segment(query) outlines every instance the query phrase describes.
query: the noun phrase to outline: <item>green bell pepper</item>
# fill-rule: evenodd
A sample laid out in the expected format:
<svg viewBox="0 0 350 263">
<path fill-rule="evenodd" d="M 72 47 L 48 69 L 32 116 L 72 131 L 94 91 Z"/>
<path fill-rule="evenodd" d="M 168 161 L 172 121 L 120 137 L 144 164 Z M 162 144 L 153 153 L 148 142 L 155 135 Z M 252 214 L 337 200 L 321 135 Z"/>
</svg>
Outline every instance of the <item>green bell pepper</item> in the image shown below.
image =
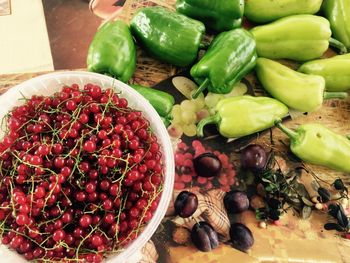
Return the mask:
<svg viewBox="0 0 350 263">
<path fill-rule="evenodd" d="M 89 71 L 100 73 L 108 74 L 126 83 L 132 76 L 136 67 L 136 49 L 128 25 L 124 22 L 120 20 L 116 20 L 118 21 L 105 23 L 96 33 L 89 47 L 87 58 L 87 67 Z"/>
<path fill-rule="evenodd" d="M 176 0 L 176 10 L 180 13 L 192 18 L 202 21 L 207 27 L 219 32 L 226 31 L 236 28 L 240 27 L 242 21 L 244 6 L 244 0 L 223 0 L 219 1 L 205 0 Z"/>
<path fill-rule="evenodd" d="M 292 152 L 301 159 L 312 164 L 324 166 L 333 169 L 349 173 L 350 171 L 350 140 L 345 137 L 330 130 L 319 124 L 304 124 L 299 126 L 295 132 L 281 124 L 281 120 L 277 120 L 275 124 L 280 129 L 287 134 L 291 141 L 290 147 Z"/>
<path fill-rule="evenodd" d="M 148 7 L 140 9 L 134 16 L 131 21 L 131 26 L 132 33 L 136 39 L 137 43 L 152 56 L 162 61 L 176 66 L 185 67 L 191 65 L 197 58 L 203 36 L 205 32 L 205 27 L 203 23 L 192 19 L 185 16 L 162 7 L 158 6 L 159 7 Z"/>
<path fill-rule="evenodd" d="M 192 97 L 195 98 L 206 88 L 212 93 L 227 94 L 233 89 L 234 85 L 240 81 L 243 77 L 255 67 L 255 62 L 257 57 L 256 50 L 256 45 L 252 35 L 247 31 L 243 29 L 235 29 L 230 31 L 220 33 L 212 42 L 201 60 L 191 68 L 190 74 L 200 86 L 193 94 Z"/>
<path fill-rule="evenodd" d="M 322 9 L 326 18 L 329 20 L 334 38 L 338 40 L 344 44 L 349 50 L 350 46 L 350 0 L 324 0 L 323 3 Z"/>
<path fill-rule="evenodd" d="M 347 98 L 347 92 L 325 92 L 325 79 L 320 76 L 303 74 L 294 70 L 275 61 L 263 58 L 258 58 L 256 69 L 257 76 L 265 90 L 275 98 L 285 104 L 289 107 L 304 112 L 310 112 L 319 109 L 322 105 L 324 99 L 337 98 Z"/>
<path fill-rule="evenodd" d="M 331 91 L 346 91 L 350 89 L 350 54 L 344 54 L 346 55 L 341 55 L 326 59 L 321 59 L 307 62 L 302 65 L 297 71 L 313 75 L 318 75 L 324 77 L 326 82 L 326 90 Z"/>
<path fill-rule="evenodd" d="M 269 128 L 274 126 L 274 120 L 278 118 L 284 118 L 288 113 L 288 108 L 280 102 L 272 98 L 264 97 L 254 97 L 246 95 L 248 96 L 231 97 L 220 100 L 216 106 L 216 114 L 200 121 L 197 126 L 197 135 L 201 137 L 203 136 L 203 129 L 206 124 L 217 124 L 221 135 L 228 138 L 236 138 L 252 134 Z"/>
<path fill-rule="evenodd" d="M 257 46 L 257 50 L 258 56 L 273 59 L 289 59 L 299 61 L 305 61 L 315 59 L 321 57 L 328 48 L 330 44 L 340 49 L 342 53 L 346 52 L 345 46 L 341 43 L 331 38 L 331 33 L 329 21 L 322 17 L 311 15 L 294 15 L 277 20 L 269 24 L 255 27 L 251 31 L 255 38 Z"/>
<path fill-rule="evenodd" d="M 145 98 L 147 99 L 161 117 L 166 117 L 170 114 L 175 101 L 174 97 L 170 94 L 163 91 L 162 91 L 148 87 L 140 86 L 142 85 L 131 84 L 130 86 L 133 88 Z"/>
<path fill-rule="evenodd" d="M 294 15 L 303 14 L 314 14 L 318 12 L 321 8 L 322 0 L 266 0 L 246 0 L 244 12 L 244 15 L 250 20 L 257 23 L 265 23 L 273 21 L 283 17 Z"/>
</svg>

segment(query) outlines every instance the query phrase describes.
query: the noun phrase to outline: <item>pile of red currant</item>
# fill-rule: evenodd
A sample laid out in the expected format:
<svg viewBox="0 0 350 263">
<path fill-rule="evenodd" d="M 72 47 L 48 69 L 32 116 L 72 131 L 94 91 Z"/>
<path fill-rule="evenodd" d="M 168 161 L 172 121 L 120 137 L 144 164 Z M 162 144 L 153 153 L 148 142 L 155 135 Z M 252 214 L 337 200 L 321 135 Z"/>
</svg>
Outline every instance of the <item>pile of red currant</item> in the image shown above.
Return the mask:
<svg viewBox="0 0 350 263">
<path fill-rule="evenodd" d="M 100 262 L 107 253 L 119 251 L 138 236 L 146 223 L 150 221 L 158 205 L 163 186 L 163 167 L 160 146 L 156 137 L 152 132 L 148 120 L 143 117 L 141 112 L 130 109 L 127 99 L 119 97 L 111 87 L 103 91 L 99 85 L 88 84 L 82 89 L 76 84 L 63 88 L 52 96 L 33 96 L 21 106 L 15 108 L 6 116 L 7 126 L 4 137 L 0 144 L 0 241 L 24 256 L 27 260 L 70 261 Z"/>
</svg>

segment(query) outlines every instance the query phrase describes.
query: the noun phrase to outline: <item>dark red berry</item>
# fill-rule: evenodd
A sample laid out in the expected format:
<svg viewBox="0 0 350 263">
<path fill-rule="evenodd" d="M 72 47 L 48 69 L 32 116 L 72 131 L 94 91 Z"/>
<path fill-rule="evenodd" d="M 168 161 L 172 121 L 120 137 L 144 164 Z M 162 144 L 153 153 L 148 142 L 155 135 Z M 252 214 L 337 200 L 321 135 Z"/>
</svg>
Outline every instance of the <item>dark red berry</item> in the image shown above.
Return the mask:
<svg viewBox="0 0 350 263">
<path fill-rule="evenodd" d="M 53 234 L 53 237 L 52 237 L 54 241 L 58 242 L 64 240 L 66 235 L 65 231 L 61 229 L 58 229 L 60 230 L 56 230 Z"/>
<path fill-rule="evenodd" d="M 89 215 L 84 215 L 80 218 L 79 222 L 80 226 L 84 228 L 90 227 L 89 226 L 92 222 L 92 217 Z"/>
</svg>

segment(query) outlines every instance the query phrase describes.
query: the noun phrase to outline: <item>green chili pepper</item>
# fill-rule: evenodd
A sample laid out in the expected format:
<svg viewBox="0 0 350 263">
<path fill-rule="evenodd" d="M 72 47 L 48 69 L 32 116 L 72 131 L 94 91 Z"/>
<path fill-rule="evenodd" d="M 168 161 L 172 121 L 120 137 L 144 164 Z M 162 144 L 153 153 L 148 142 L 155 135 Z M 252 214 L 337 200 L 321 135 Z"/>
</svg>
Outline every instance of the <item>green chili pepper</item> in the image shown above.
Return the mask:
<svg viewBox="0 0 350 263">
<path fill-rule="evenodd" d="M 325 79 L 320 76 L 304 74 L 293 70 L 290 68 L 270 59 L 258 58 L 256 69 L 257 76 L 265 90 L 275 98 L 285 104 L 289 107 L 300 111 L 307 112 L 315 111 L 321 107 L 324 99 L 337 98 L 347 98 L 347 92 L 325 92 Z"/>
<path fill-rule="evenodd" d="M 211 43 L 207 51 L 200 61 L 191 68 L 190 74 L 201 86 L 194 92 L 192 97 L 195 98 L 207 87 L 210 92 L 224 94 L 228 93 L 233 89 L 234 85 L 240 81 L 245 75 L 255 67 L 255 62 L 257 57 L 255 41 L 250 33 L 243 29 L 236 29 L 229 31 L 220 33 Z"/>
<path fill-rule="evenodd" d="M 203 129 L 206 124 L 217 124 L 220 134 L 228 138 L 236 138 L 252 134 L 269 128 L 274 126 L 274 120 L 277 118 L 282 118 L 286 116 L 288 112 L 288 108 L 280 102 L 272 98 L 264 97 L 241 96 L 239 97 L 231 97 L 220 100 L 216 107 L 217 113 L 213 116 L 201 120 L 197 126 L 197 135 L 201 137 L 203 136 Z"/>
<path fill-rule="evenodd" d="M 89 71 L 108 74 L 126 83 L 130 79 L 134 72 L 136 67 L 136 49 L 128 25 L 124 22 L 120 20 L 113 22 L 108 22 L 101 27 L 94 36 L 89 48 L 87 58 L 87 66 Z"/>
<path fill-rule="evenodd" d="M 140 9 L 133 17 L 131 23 L 131 29 L 133 34 L 137 41 L 137 43 L 151 55 L 160 60 L 177 66 L 183 67 L 188 66 L 194 62 L 197 58 L 201 43 L 205 30 L 204 24 L 200 22 L 187 17 L 186 16 L 158 6 L 159 7 L 148 7 Z"/>
<path fill-rule="evenodd" d="M 254 22 L 260 23 L 264 23 L 273 21 L 283 17 L 294 15 L 303 14 L 313 14 L 317 13 L 320 9 L 323 0 L 271 0 L 246 0 L 244 14 L 248 19 Z"/>
<path fill-rule="evenodd" d="M 255 38 L 257 46 L 257 50 L 258 56 L 273 59 L 290 59 L 298 61 L 305 61 L 315 59 L 321 57 L 328 48 L 330 44 L 337 47 L 341 50 L 341 53 L 346 53 L 346 49 L 344 45 L 338 41 L 331 39 L 331 33 L 329 21 L 322 17 L 311 15 L 297 15 L 283 18 L 269 24 L 255 27 L 251 31 Z"/>
<path fill-rule="evenodd" d="M 333 91 L 346 91 L 350 89 L 350 54 L 344 54 L 346 55 L 341 55 L 326 59 L 321 59 L 307 62 L 302 65 L 297 71 L 313 75 L 318 75 L 324 77 L 326 82 L 326 90 Z"/>
<path fill-rule="evenodd" d="M 345 137 L 330 130 L 319 124 L 304 124 L 299 126 L 295 132 L 281 124 L 281 120 L 277 120 L 275 124 L 280 129 L 287 134 L 291 141 L 290 147 L 292 152 L 301 159 L 312 164 L 319 165 L 345 172 L 350 172 L 350 140 Z"/>
<path fill-rule="evenodd" d="M 349 49 L 350 47 L 350 0 L 324 0 L 323 3 L 322 9 L 327 19 L 329 20 L 334 38 L 340 41 Z"/>
<path fill-rule="evenodd" d="M 131 84 L 130 86 L 133 88 L 138 92 L 145 98 L 146 98 L 155 109 L 160 116 L 165 118 L 166 117 L 170 114 L 175 101 L 174 97 L 170 94 L 163 91 L 157 90 L 149 87 L 145 87 L 140 85 Z"/>
<path fill-rule="evenodd" d="M 177 11 L 190 17 L 199 20 L 203 22 L 207 27 L 219 32 L 226 31 L 236 28 L 240 27 L 242 21 L 244 6 L 244 0 L 222 0 L 218 1 L 206 0 L 176 0 L 176 7 Z"/>
</svg>

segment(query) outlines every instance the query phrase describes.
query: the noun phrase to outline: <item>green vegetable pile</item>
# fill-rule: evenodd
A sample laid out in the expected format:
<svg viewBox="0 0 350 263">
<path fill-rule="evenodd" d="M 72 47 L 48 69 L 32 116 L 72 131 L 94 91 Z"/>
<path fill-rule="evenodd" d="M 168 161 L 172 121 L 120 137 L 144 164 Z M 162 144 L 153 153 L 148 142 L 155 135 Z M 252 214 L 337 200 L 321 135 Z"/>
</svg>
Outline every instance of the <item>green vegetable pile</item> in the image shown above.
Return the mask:
<svg viewBox="0 0 350 263">
<path fill-rule="evenodd" d="M 220 134 L 228 138 L 237 138 L 265 130 L 275 125 L 287 134 L 291 140 L 291 150 L 302 160 L 315 164 L 350 173 L 350 140 L 345 136 L 337 134 L 318 124 L 306 124 L 293 131 L 282 125 L 280 120 L 288 115 L 288 108 L 304 112 L 319 111 L 325 99 L 342 99 L 347 97 L 350 89 L 350 54 L 346 54 L 350 46 L 350 0 L 232 0 L 228 1 L 196 0 L 176 0 L 176 12 L 159 6 L 139 9 L 134 15 L 129 26 L 123 21 L 108 22 L 99 29 L 90 46 L 87 62 L 88 70 L 110 75 L 124 82 L 128 82 L 134 73 L 136 66 L 136 52 L 135 43 L 153 57 L 161 61 L 179 67 L 188 68 L 193 79 L 199 86 L 191 95 L 194 100 L 206 90 L 215 94 L 229 94 L 246 75 L 254 70 L 261 85 L 271 97 L 251 97 L 246 95 L 229 98 L 224 98 L 217 103 L 214 114 L 203 119 L 197 124 L 197 136 L 204 136 L 203 128 L 207 124 L 216 123 Z M 149 101 L 168 125 L 175 99 L 171 95 L 154 89 L 135 85 L 135 89 Z M 296 61 L 300 66 L 296 71 L 274 59 L 284 59 Z M 331 58 L 321 59 L 329 47 L 335 48 L 340 55 Z M 207 32 L 215 35 L 209 46 L 202 41 Z M 243 15 L 254 26 L 249 30 L 242 28 Z M 199 58 L 199 52 L 204 49 L 204 55 Z"/>
</svg>

